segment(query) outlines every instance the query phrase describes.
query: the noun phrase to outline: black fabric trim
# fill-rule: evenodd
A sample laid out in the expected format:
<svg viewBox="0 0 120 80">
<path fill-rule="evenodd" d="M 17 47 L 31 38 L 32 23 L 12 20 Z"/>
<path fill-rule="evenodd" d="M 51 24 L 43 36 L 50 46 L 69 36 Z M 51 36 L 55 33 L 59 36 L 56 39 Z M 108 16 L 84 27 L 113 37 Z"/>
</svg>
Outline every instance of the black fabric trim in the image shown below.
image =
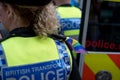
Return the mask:
<svg viewBox="0 0 120 80">
<path fill-rule="evenodd" d="M 62 40 L 65 41 L 66 39 L 67 38 L 63 35 L 59 35 L 53 34 L 48 36 L 54 39 Z"/>
<path fill-rule="evenodd" d="M 66 7 L 71 7 L 73 5 L 69 4 L 63 4 L 59 6 Z"/>
<path fill-rule="evenodd" d="M 32 28 L 33 27 L 19 27 L 21 28 L 17 28 L 9 32 L 10 35 L 13 35 L 25 37 L 31 37 L 36 35 Z"/>
<path fill-rule="evenodd" d="M 8 33 L 7 34 L 1 41 L 0 39 L 0 42 L 4 41 L 9 38 L 14 37 L 18 37 L 16 36 L 21 37 L 32 37 L 36 36 L 36 35 L 32 28 L 30 27 L 19 27 L 21 28 L 17 28 L 13 30 Z"/>
</svg>

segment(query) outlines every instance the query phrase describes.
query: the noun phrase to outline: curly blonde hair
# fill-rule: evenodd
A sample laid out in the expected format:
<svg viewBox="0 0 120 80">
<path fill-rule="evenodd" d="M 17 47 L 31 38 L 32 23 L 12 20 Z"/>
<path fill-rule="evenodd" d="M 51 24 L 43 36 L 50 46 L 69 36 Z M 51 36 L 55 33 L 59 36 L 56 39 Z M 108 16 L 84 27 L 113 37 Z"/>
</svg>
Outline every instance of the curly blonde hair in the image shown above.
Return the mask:
<svg viewBox="0 0 120 80">
<path fill-rule="evenodd" d="M 48 4 L 48 5 L 36 7 L 21 6 L 16 5 L 12 6 L 16 14 L 20 16 L 24 22 L 29 23 L 31 27 L 32 26 L 33 26 L 33 30 L 35 31 L 37 35 L 42 36 L 46 36 L 50 34 L 55 34 L 53 33 L 57 32 L 59 25 L 60 25 L 56 16 L 56 11 L 55 6 L 51 3 Z"/>
</svg>

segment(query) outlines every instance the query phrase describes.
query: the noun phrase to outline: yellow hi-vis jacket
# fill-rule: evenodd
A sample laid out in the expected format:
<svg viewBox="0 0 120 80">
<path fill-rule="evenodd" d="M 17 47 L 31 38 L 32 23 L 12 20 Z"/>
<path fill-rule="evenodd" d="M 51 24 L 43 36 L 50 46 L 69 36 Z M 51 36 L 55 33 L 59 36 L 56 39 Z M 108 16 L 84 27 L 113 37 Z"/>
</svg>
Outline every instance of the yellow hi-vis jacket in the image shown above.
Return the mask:
<svg viewBox="0 0 120 80">
<path fill-rule="evenodd" d="M 61 32 L 66 36 L 71 36 L 69 37 L 74 36 L 78 36 L 80 32 L 80 28 L 81 18 L 82 13 L 80 9 L 76 7 L 72 6 L 64 6 L 66 7 L 62 6 L 58 6 L 60 7 L 57 7 L 57 11 L 60 17 L 59 21 L 60 19 L 61 28 Z"/>
<path fill-rule="evenodd" d="M 72 65 L 72 60 L 70 52 L 64 42 L 56 40 L 51 39 L 53 38 L 44 37 L 46 38 L 33 37 L 12 37 L 2 42 L 0 46 L 0 66 L 2 66 L 1 70 L 2 80 L 24 80 L 22 79 L 29 80 L 59 80 L 63 79 L 64 80 L 68 80 L 70 73 Z"/>
<path fill-rule="evenodd" d="M 120 0 L 102 0 L 105 1 L 116 2 L 120 2 Z"/>
</svg>

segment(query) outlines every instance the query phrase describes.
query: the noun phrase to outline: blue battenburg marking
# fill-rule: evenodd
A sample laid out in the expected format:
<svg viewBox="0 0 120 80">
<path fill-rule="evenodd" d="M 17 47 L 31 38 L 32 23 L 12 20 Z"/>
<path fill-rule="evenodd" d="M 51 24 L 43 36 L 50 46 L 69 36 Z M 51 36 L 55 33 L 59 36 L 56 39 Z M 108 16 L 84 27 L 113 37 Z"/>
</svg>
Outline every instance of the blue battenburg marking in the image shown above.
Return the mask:
<svg viewBox="0 0 120 80">
<path fill-rule="evenodd" d="M 0 51 L 0 55 L 3 55 L 3 51 L 1 49 Z"/>
<path fill-rule="evenodd" d="M 81 19 L 79 18 L 62 18 L 64 19 L 60 19 L 61 29 L 62 30 L 73 30 L 80 29 L 80 25 Z"/>
<path fill-rule="evenodd" d="M 60 57 L 61 61 L 62 59 L 62 64 L 65 68 L 66 70 L 66 74 L 68 78 L 69 76 L 71 71 L 70 58 L 67 51 L 66 47 L 64 42 L 56 41 L 55 41 L 57 46 Z"/>
<path fill-rule="evenodd" d="M 3 55 L 4 54 L 3 49 L 1 43 L 0 45 L 0 55 Z"/>
<path fill-rule="evenodd" d="M 40 63 L 28 65 L 18 66 L 14 67 L 10 67 L 2 68 L 2 72 L 3 80 L 67 80 L 66 77 L 65 70 L 63 66 L 62 65 L 61 60 L 56 60 L 52 61 Z"/>
<path fill-rule="evenodd" d="M 6 65 L 6 62 L 3 49 L 1 43 L 0 45 L 0 66 Z"/>
<path fill-rule="evenodd" d="M 5 59 L 1 59 L 3 65 L 6 65 L 6 60 Z"/>
<path fill-rule="evenodd" d="M 2 61 L 0 61 L 0 66 L 2 66 Z"/>
</svg>

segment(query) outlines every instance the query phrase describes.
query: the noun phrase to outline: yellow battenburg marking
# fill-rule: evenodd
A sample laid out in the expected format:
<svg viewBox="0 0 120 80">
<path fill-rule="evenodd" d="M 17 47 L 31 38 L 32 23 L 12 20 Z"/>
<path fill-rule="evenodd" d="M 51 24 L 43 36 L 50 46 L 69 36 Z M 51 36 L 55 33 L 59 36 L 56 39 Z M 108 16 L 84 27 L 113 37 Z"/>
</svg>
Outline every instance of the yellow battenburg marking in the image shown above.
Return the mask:
<svg viewBox="0 0 120 80">
<path fill-rule="evenodd" d="M 65 37 L 66 36 L 79 35 L 80 31 L 81 30 L 67 30 L 65 31 L 64 32 Z"/>
<path fill-rule="evenodd" d="M 76 18 L 81 18 L 82 17 L 82 13 L 80 9 L 73 6 L 74 7 L 58 7 L 57 10 L 61 17 L 62 18 L 73 18 L 71 17 Z M 69 14 L 68 15 L 68 13 L 69 13 Z"/>
<path fill-rule="evenodd" d="M 120 75 L 119 77 L 120 73 L 120 70 L 110 58 L 107 54 L 86 54 L 84 60 L 85 58 L 85 62 L 88 66 L 94 73 L 95 74 L 99 71 L 103 70 L 107 70 L 107 71 L 111 72 L 112 76 L 112 80 L 120 80 Z"/>
</svg>

